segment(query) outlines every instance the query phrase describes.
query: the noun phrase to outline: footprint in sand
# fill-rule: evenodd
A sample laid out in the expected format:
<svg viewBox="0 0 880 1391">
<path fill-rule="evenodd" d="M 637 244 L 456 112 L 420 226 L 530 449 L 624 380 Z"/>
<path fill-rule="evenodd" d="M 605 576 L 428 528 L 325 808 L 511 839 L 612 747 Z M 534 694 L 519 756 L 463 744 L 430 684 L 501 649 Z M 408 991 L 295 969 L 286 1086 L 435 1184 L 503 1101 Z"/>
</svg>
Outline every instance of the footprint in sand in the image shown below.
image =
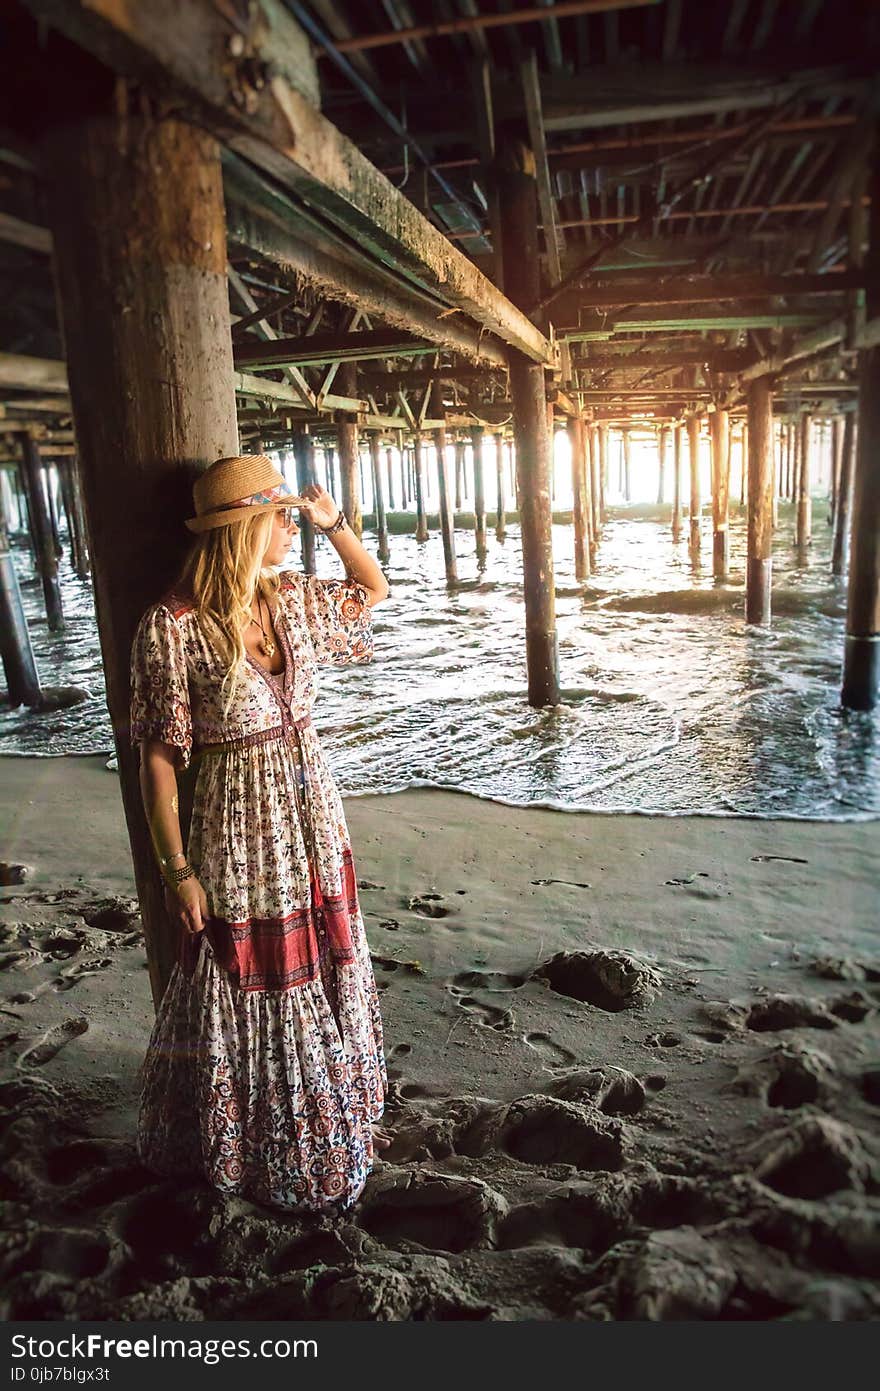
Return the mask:
<svg viewBox="0 0 880 1391">
<path fill-rule="evenodd" d="M 480 989 L 494 993 L 511 991 L 520 988 L 525 982 L 525 976 L 500 972 L 484 972 L 477 970 L 461 972 L 452 979 L 451 985 L 459 989 L 468 990 Z"/>
<path fill-rule="evenodd" d="M 407 907 L 422 916 L 433 918 L 442 918 L 449 915 L 450 910 L 445 905 L 444 895 L 434 892 L 424 894 L 411 897 L 407 900 Z"/>
<path fill-rule="evenodd" d="M 17 1062 L 17 1067 L 26 1069 L 42 1066 L 51 1061 L 63 1047 L 75 1038 L 85 1033 L 89 1027 L 88 1022 L 83 1016 L 71 1018 L 50 1028 L 39 1041 L 29 1047 L 20 1057 Z"/>
<path fill-rule="evenodd" d="M 472 996 L 468 995 L 461 995 L 454 987 L 447 987 L 455 997 L 459 1008 L 472 1015 L 480 1026 L 500 1031 L 511 1029 L 514 1023 L 514 1017 L 512 1011 L 482 1003 Z"/>
<path fill-rule="evenodd" d="M 74 987 L 82 977 L 107 969 L 114 964 L 111 958 L 101 958 L 93 960 L 86 960 L 62 971 L 59 976 L 53 983 L 52 987 L 56 993 L 64 992 Z"/>
<path fill-rule="evenodd" d="M 536 1032 L 524 1034 L 524 1042 L 541 1056 L 546 1067 L 568 1067 L 577 1061 L 576 1055 L 566 1048 L 556 1043 L 546 1033 Z"/>
</svg>

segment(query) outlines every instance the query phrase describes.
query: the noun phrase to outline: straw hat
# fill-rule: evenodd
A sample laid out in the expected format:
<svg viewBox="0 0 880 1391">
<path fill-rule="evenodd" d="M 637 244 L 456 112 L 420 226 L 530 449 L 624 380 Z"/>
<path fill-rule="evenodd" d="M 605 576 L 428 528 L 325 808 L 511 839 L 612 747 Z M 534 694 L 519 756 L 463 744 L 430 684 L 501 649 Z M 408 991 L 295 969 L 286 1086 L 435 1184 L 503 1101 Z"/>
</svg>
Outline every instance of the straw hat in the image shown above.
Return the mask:
<svg viewBox="0 0 880 1391">
<path fill-rule="evenodd" d="M 199 532 L 247 519 L 258 513 L 272 510 L 283 505 L 299 505 L 309 500 L 291 493 L 286 480 L 266 455 L 223 457 L 209 466 L 195 481 L 192 491 L 196 515 L 184 521 L 190 531 Z"/>
</svg>

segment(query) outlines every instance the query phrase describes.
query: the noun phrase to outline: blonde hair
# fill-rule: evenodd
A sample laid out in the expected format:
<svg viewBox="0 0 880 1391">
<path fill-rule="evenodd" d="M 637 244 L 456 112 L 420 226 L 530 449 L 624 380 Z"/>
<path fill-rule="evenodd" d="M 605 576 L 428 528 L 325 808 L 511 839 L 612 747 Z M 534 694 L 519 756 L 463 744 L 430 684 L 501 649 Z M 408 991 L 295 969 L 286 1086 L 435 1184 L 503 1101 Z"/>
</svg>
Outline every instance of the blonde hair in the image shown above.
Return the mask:
<svg viewBox="0 0 880 1391">
<path fill-rule="evenodd" d="M 247 658 L 242 630 L 252 621 L 251 603 L 256 590 L 269 602 L 278 592 L 281 580 L 275 567 L 263 565 L 263 558 L 270 541 L 275 513 L 272 509 L 241 521 L 216 527 L 198 534 L 187 555 L 180 577 L 181 585 L 192 592 L 198 617 L 206 631 L 215 637 L 219 650 L 228 663 L 221 687 L 224 716 L 231 704 L 239 673 Z"/>
</svg>

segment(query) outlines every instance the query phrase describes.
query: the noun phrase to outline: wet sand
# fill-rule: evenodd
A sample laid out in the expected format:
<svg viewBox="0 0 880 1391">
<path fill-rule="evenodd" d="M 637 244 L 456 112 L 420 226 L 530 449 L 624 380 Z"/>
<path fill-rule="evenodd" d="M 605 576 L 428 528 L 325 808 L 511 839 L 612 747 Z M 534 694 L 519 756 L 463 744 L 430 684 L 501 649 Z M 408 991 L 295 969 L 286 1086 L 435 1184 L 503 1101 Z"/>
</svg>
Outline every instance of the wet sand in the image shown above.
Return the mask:
<svg viewBox="0 0 880 1391">
<path fill-rule="evenodd" d="M 2 1237 L 3 1318 L 720 1319 L 860 1320 L 880 1316 L 880 949 L 880 825 L 592 815 L 516 809 L 448 792 L 421 791 L 346 800 L 361 900 L 381 996 L 392 1087 L 385 1118 L 394 1134 L 353 1213 L 341 1218 L 285 1215 L 189 1181 L 161 1181 L 136 1163 L 132 1141 L 139 1073 L 153 1014 L 117 779 L 100 758 L 3 759 L 0 858 L 31 867 L 25 882 L 0 889 L 0 1105 L 6 1229 Z"/>
</svg>

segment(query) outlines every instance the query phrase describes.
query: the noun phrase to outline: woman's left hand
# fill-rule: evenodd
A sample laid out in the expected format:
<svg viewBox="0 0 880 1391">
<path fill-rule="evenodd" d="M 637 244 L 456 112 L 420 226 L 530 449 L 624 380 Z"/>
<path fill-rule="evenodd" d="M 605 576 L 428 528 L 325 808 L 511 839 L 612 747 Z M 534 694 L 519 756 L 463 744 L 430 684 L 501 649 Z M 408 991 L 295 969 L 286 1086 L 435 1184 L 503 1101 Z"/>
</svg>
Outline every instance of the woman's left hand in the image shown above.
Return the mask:
<svg viewBox="0 0 880 1391">
<path fill-rule="evenodd" d="M 300 511 L 308 517 L 316 526 L 323 527 L 331 525 L 337 519 L 340 509 L 328 491 L 315 482 L 307 485 L 301 490 L 300 495 L 309 501 L 300 505 Z"/>
</svg>

